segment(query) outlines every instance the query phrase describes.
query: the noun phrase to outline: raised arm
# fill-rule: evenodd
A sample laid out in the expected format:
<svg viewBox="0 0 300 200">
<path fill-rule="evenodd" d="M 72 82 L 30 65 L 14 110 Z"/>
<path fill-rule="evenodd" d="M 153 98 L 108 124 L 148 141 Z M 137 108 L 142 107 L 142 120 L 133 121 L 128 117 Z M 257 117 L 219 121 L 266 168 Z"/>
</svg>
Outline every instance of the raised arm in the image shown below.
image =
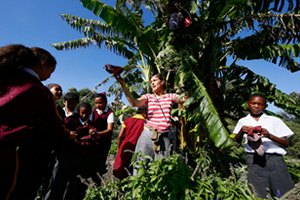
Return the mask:
<svg viewBox="0 0 300 200">
<path fill-rule="evenodd" d="M 114 75 L 116 79 L 119 83 L 120 83 L 125 94 L 128 101 L 132 107 L 139 107 L 143 106 L 146 102 L 146 98 L 144 97 L 143 96 L 135 100 L 132 96 L 127 88 L 124 80 L 120 75 L 116 74 Z"/>
</svg>

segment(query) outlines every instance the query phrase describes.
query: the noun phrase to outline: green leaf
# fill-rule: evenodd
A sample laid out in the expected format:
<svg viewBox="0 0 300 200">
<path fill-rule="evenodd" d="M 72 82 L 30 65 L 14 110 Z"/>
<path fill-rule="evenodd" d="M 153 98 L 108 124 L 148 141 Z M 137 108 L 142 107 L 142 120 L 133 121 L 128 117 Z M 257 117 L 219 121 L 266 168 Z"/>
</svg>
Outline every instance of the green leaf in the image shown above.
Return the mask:
<svg viewBox="0 0 300 200">
<path fill-rule="evenodd" d="M 227 131 L 220 119 L 218 114 L 203 84 L 199 81 L 198 82 L 198 87 L 191 97 L 184 103 L 184 106 L 187 107 L 193 102 L 194 102 L 194 98 L 199 99 L 200 99 L 199 109 L 202 111 L 198 114 L 197 118 L 200 118 L 202 122 L 205 126 L 210 136 L 210 137 L 214 142 L 216 147 L 220 147 L 224 148 L 232 146 L 233 144 L 232 140 L 231 140 Z"/>
</svg>

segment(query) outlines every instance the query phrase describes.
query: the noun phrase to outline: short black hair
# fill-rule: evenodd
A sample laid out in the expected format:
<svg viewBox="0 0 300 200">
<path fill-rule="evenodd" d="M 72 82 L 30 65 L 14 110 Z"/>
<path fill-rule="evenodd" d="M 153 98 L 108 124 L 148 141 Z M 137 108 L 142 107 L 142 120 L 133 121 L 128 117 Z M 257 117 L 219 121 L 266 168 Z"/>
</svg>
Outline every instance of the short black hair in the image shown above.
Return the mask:
<svg viewBox="0 0 300 200">
<path fill-rule="evenodd" d="M 260 93 L 254 93 L 250 95 L 248 99 L 249 102 L 251 98 L 254 97 L 260 97 L 264 99 L 265 100 L 265 104 L 267 104 L 267 98 L 264 94 Z"/>
<path fill-rule="evenodd" d="M 98 93 L 94 95 L 94 98 L 99 98 L 99 97 L 103 99 L 103 100 L 107 102 L 107 98 L 105 93 L 103 92 L 99 93 Z"/>
<path fill-rule="evenodd" d="M 147 106 L 145 105 L 142 106 L 137 109 L 137 114 L 142 114 L 146 112 L 147 112 Z"/>
<path fill-rule="evenodd" d="M 84 102 L 80 104 L 79 107 L 80 108 L 86 108 L 90 110 L 92 110 L 92 108 L 90 104 L 86 102 Z"/>
<path fill-rule="evenodd" d="M 79 95 L 75 93 L 69 92 L 64 95 L 64 100 L 66 101 L 71 100 L 75 100 L 78 104 L 79 100 Z"/>
</svg>

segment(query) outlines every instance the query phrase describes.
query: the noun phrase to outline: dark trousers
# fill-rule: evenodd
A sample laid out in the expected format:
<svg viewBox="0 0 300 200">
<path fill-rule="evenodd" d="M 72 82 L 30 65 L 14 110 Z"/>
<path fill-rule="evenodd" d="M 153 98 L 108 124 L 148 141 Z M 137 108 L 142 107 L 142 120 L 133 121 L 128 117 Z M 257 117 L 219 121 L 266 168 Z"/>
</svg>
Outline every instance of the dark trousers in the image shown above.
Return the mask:
<svg viewBox="0 0 300 200">
<path fill-rule="evenodd" d="M 7 198 L 5 197 L 9 197 L 9 193 L 14 189 L 14 185 L 16 180 L 18 167 L 18 155 L 16 151 L 16 147 L 6 147 L 5 148 L 3 144 L 1 144 L 0 149 L 0 189 L 0 200 L 5 199 Z"/>
<path fill-rule="evenodd" d="M 267 192 L 266 188 L 269 188 L 273 193 L 275 196 L 279 191 L 281 195 L 283 195 L 294 187 L 294 183 L 293 183 L 288 171 L 286 164 L 282 156 L 277 154 L 265 154 L 264 156 L 260 156 L 255 153 L 246 153 L 246 159 L 248 171 L 248 184 L 252 184 L 258 197 L 263 198 L 267 198 Z M 250 187 L 251 191 L 252 189 L 251 185 Z"/>
<path fill-rule="evenodd" d="M 50 189 L 47 193 L 45 198 L 46 200 L 55 199 L 69 199 L 67 200 L 76 199 L 80 199 L 80 200 L 84 198 L 87 187 L 81 181 L 77 176 L 82 174 L 86 165 L 86 157 L 84 156 L 73 155 L 62 153 L 58 153 L 55 165 L 53 171 L 53 181 L 51 185 Z"/>
<path fill-rule="evenodd" d="M 42 146 L 37 146 L 33 147 L 33 146 L 29 144 L 25 144 L 19 148 L 18 154 L 19 160 L 19 168 L 17 176 L 17 180 L 15 188 L 10 196 L 10 199 L 29 199 L 31 200 L 35 198 L 38 190 L 41 185 L 44 176 L 47 169 L 47 164 L 48 164 L 51 153 L 50 149 L 41 147 Z"/>
</svg>

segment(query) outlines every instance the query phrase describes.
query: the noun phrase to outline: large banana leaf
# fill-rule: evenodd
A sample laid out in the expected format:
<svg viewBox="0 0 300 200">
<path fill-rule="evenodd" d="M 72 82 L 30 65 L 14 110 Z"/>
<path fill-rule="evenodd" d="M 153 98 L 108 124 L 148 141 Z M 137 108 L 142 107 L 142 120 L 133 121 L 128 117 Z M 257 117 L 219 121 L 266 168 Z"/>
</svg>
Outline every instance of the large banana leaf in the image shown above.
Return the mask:
<svg viewBox="0 0 300 200">
<path fill-rule="evenodd" d="M 187 100 L 184 104 L 185 108 L 189 111 L 189 115 L 188 119 L 191 123 L 195 124 L 195 128 L 189 131 L 197 135 L 204 134 L 208 134 L 214 143 L 216 147 L 223 148 L 230 147 L 233 143 L 226 129 L 223 124 L 206 88 L 202 82 L 199 78 L 194 72 L 194 66 L 197 65 L 197 61 L 190 53 L 187 49 L 177 52 L 172 46 L 168 45 L 165 50 L 160 52 L 158 56 L 160 60 L 165 60 L 167 63 L 170 60 L 175 60 L 174 64 L 176 64 L 176 74 L 174 82 L 175 87 L 179 88 L 185 88 L 189 91 L 193 91 L 193 93 Z M 180 96 L 183 97 L 184 93 Z"/>
<path fill-rule="evenodd" d="M 229 147 L 233 145 L 233 143 L 229 136 L 227 131 L 220 119 L 219 115 L 214 106 L 203 84 L 198 80 L 198 84 L 196 89 L 193 94 L 184 104 L 185 107 L 189 107 L 192 104 L 196 102 L 200 102 L 197 108 L 194 113 L 188 118 L 196 123 L 196 127 L 191 131 L 197 133 L 201 132 L 202 125 L 205 127 L 210 137 L 214 143 L 216 147 L 223 148 Z"/>
<path fill-rule="evenodd" d="M 134 18 L 126 16 L 122 13 L 106 4 L 100 1 L 96 0 L 81 0 L 83 6 L 94 12 L 93 13 L 103 19 L 109 26 L 114 27 L 118 31 L 125 35 L 129 35 L 132 41 L 134 40 L 138 43 L 136 44 L 142 52 L 143 51 L 146 55 L 152 56 L 158 52 L 158 44 L 154 37 L 154 33 L 152 29 L 146 27 L 144 30 L 140 29 Z"/>
<path fill-rule="evenodd" d="M 124 57 L 129 59 L 133 57 L 134 55 L 133 51 L 128 50 L 126 43 L 124 44 L 125 43 L 116 39 L 118 38 L 110 38 L 108 37 L 104 38 L 101 36 L 97 37 L 93 38 L 89 37 L 85 37 L 80 39 L 67 41 L 68 42 L 54 43 L 50 45 L 59 50 L 75 49 L 84 47 L 85 48 L 90 46 L 91 45 L 95 45 L 101 48 L 102 43 L 105 42 L 105 45 L 107 49 L 113 50 L 113 52 Z"/>
<path fill-rule="evenodd" d="M 299 57 L 300 44 L 298 43 L 296 44 L 285 44 L 268 46 L 263 48 L 259 48 L 255 50 L 243 55 L 245 57 L 239 57 L 242 59 L 252 60 L 257 59 L 264 59 L 271 62 L 275 64 L 277 63 L 278 58 L 280 58 L 279 65 L 287 69 L 292 72 L 295 72 L 300 70 L 299 63 L 297 63 L 293 57 Z"/>
</svg>

